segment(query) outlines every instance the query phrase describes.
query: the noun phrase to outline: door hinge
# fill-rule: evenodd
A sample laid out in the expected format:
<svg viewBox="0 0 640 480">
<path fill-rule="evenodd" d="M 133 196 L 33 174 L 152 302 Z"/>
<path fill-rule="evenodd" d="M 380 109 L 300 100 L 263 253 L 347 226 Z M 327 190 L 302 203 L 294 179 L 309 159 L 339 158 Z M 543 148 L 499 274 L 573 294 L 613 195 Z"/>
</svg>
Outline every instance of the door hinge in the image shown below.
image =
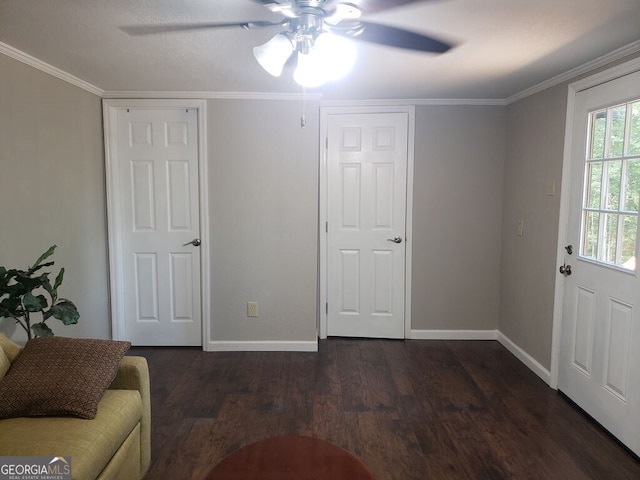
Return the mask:
<svg viewBox="0 0 640 480">
<path fill-rule="evenodd" d="M 325 305 L 325 313 L 328 314 L 328 301 Z"/>
<path fill-rule="evenodd" d="M 328 137 L 325 137 L 325 148 L 328 149 Z"/>
<path fill-rule="evenodd" d="M 328 233 L 328 222 L 325 222 L 325 232 Z"/>
</svg>

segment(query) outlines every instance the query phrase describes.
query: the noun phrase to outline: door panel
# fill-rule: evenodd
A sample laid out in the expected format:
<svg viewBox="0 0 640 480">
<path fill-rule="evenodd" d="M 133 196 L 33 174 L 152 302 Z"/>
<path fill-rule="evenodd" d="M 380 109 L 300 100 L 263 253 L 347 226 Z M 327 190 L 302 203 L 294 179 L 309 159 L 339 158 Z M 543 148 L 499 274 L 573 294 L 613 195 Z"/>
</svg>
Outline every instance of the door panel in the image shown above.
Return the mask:
<svg viewBox="0 0 640 480">
<path fill-rule="evenodd" d="M 404 338 L 405 300 L 405 250 L 408 141 L 408 113 L 376 113 L 372 114 L 329 114 L 327 121 L 328 144 L 327 161 L 327 300 L 327 335 L 373 337 Z"/>
<path fill-rule="evenodd" d="M 571 151 L 571 186 L 569 204 L 569 219 L 566 244 L 576 246 L 574 253 L 565 255 L 565 263 L 572 265 L 571 274 L 565 277 L 558 379 L 558 387 L 634 452 L 640 454 L 640 356 L 640 281 L 635 261 L 638 254 L 638 200 L 640 196 L 640 176 L 635 170 L 640 154 L 640 142 L 633 140 L 640 137 L 640 72 L 589 89 L 576 94 Z"/>
<path fill-rule="evenodd" d="M 573 336 L 573 365 L 587 375 L 591 375 L 592 361 L 593 333 L 595 314 L 594 308 L 595 304 L 595 292 L 576 285 L 576 305 L 573 319 L 575 326 Z"/>
<path fill-rule="evenodd" d="M 199 237 L 197 109 L 118 109 L 117 116 L 117 130 L 118 194 L 121 199 L 120 226 L 120 263 L 122 267 L 124 338 L 136 345 L 201 345 L 200 280 L 200 247 L 187 243 Z"/>
<path fill-rule="evenodd" d="M 135 263 L 135 296 L 137 300 L 137 317 L 139 321 L 158 321 L 158 306 L 157 263 L 157 255 L 154 253 L 134 253 Z"/>
<path fill-rule="evenodd" d="M 191 231 L 191 214 L 190 210 L 191 202 L 191 196 L 190 181 L 191 175 L 188 161 L 184 160 L 172 160 L 167 163 L 169 228 L 170 231 Z"/>
</svg>

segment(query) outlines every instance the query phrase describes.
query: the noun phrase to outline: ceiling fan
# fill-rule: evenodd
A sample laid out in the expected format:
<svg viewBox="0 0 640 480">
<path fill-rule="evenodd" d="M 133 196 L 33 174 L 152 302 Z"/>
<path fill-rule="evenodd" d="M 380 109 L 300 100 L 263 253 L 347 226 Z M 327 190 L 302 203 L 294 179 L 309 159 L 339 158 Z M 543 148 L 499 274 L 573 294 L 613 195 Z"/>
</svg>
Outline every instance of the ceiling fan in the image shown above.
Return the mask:
<svg viewBox="0 0 640 480">
<path fill-rule="evenodd" d="M 273 12 L 284 17 L 279 21 L 256 21 L 221 23 L 210 22 L 206 23 L 142 25 L 120 27 L 129 35 L 142 35 L 193 30 L 233 27 L 248 29 L 259 29 L 280 27 L 284 29 L 264 44 L 253 48 L 255 58 L 267 72 L 275 76 L 280 76 L 285 65 L 293 59 L 297 62 L 293 78 L 301 85 L 313 87 L 340 77 L 347 72 L 355 60 L 355 47 L 346 38 L 421 52 L 444 53 L 454 45 L 434 37 L 399 28 L 361 20 L 362 15 L 375 13 L 403 5 L 420 2 L 425 0 L 252 0 Z"/>
</svg>

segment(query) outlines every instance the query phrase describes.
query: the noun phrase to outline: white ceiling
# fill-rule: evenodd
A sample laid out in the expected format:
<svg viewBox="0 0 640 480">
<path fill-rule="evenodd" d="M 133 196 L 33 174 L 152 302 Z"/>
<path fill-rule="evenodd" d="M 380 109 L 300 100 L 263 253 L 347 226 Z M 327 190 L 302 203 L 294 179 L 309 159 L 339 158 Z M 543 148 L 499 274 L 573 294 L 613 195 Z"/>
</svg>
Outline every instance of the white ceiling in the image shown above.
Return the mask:
<svg viewBox="0 0 640 480">
<path fill-rule="evenodd" d="M 454 49 L 443 55 L 422 54 L 357 41 L 358 59 L 353 71 L 344 79 L 312 91 L 322 93 L 324 99 L 505 99 L 548 79 L 640 40 L 640 0 L 438 0 L 419 2 L 366 16 L 365 20 L 404 28 L 433 35 L 456 44 Z M 244 30 L 239 28 L 171 33 L 140 37 L 128 35 L 118 27 L 154 23 L 228 22 L 255 20 L 276 20 L 280 18 L 251 0 L 0 0 L 0 41 L 108 92 L 123 91 L 231 92 L 300 93 L 286 70 L 281 78 L 270 77 L 254 60 L 251 49 L 272 37 L 280 29 Z"/>
</svg>

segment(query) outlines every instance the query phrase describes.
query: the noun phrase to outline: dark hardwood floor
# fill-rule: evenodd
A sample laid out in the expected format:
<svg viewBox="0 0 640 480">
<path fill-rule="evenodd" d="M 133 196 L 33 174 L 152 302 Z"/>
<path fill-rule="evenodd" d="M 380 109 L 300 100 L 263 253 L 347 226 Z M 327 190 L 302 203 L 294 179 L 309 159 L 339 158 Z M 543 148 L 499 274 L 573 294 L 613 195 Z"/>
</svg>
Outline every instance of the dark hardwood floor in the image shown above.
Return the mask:
<svg viewBox="0 0 640 480">
<path fill-rule="evenodd" d="M 352 452 L 368 466 L 377 480 L 446 479 L 564 479 L 640 479 L 640 462 L 571 404 L 544 383 L 496 341 L 396 341 L 331 339 L 320 342 L 319 353 L 261 352 L 207 353 L 191 348 L 132 348 L 129 354 L 145 356 L 150 366 L 152 397 L 152 464 L 146 479 L 202 479 L 225 456 L 244 445 L 273 435 L 298 434 L 318 436 Z"/>
</svg>

